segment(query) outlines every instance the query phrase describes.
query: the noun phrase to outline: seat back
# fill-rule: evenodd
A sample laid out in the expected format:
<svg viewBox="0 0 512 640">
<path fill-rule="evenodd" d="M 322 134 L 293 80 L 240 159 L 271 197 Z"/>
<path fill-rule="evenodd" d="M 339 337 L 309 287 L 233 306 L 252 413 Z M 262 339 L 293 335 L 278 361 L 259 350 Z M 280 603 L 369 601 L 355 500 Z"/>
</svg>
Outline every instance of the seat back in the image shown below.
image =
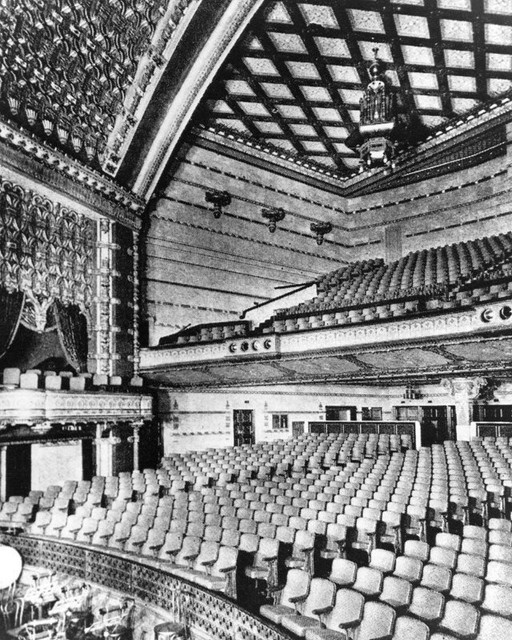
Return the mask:
<svg viewBox="0 0 512 640">
<path fill-rule="evenodd" d="M 308 595 L 310 590 L 311 578 L 308 573 L 300 569 L 293 568 L 288 571 L 285 585 L 280 596 L 280 604 L 289 607 L 293 609 L 295 605 L 292 599 L 299 598 L 304 598 Z"/>
<path fill-rule="evenodd" d="M 363 616 L 358 633 L 358 640 L 372 640 L 375 638 L 380 638 L 391 637 L 394 628 L 396 617 L 396 611 L 391 607 L 382 603 L 369 601 L 364 604 Z"/>
<path fill-rule="evenodd" d="M 307 598 L 301 608 L 301 614 L 310 617 L 315 617 L 318 615 L 314 613 L 317 609 L 323 609 L 334 606 L 336 587 L 331 581 L 323 578 L 313 578 L 311 581 L 310 590 Z"/>
</svg>

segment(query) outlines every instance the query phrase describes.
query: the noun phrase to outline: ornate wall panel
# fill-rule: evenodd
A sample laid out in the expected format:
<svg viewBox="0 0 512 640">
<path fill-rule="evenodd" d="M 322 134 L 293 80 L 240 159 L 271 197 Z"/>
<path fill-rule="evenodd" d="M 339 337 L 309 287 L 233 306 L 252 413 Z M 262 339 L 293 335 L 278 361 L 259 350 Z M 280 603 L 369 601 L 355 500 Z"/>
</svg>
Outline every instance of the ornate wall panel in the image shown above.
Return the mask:
<svg viewBox="0 0 512 640">
<path fill-rule="evenodd" d="M 95 236 L 94 223 L 87 217 L 37 194 L 0 178 L 0 284 L 10 291 L 24 291 L 33 308 L 37 329 L 43 329 L 46 322 L 46 311 L 55 298 L 66 304 L 77 304 L 85 313 L 91 304 L 94 261 L 94 246 Z"/>
</svg>

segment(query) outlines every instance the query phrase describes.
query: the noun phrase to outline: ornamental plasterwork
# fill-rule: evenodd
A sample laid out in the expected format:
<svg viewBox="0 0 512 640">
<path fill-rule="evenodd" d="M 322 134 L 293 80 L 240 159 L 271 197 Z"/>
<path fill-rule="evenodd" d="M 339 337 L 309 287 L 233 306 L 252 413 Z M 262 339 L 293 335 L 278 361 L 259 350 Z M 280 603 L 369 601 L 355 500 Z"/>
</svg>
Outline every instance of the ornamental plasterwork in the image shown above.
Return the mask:
<svg viewBox="0 0 512 640">
<path fill-rule="evenodd" d="M 21 291 L 27 295 L 35 310 L 38 330 L 43 330 L 46 323 L 46 312 L 53 300 L 58 299 L 65 304 L 75 304 L 85 310 L 91 305 L 95 234 L 93 221 L 82 215 L 20 186 L 0 179 L 0 226 L 3 230 L 0 245 L 0 285 L 10 292 Z"/>
<path fill-rule="evenodd" d="M 42 422 L 56 422 L 61 421 L 65 422 L 95 420 L 101 421 L 116 420 L 139 420 L 152 418 L 152 397 L 143 395 L 115 393 L 81 393 L 37 391 L 18 389 L 0 392 L 0 423 L 19 424 L 35 421 Z"/>
<path fill-rule="evenodd" d="M 103 169 L 110 175 L 115 175 L 130 142 L 136 130 L 136 126 L 143 116 L 146 108 L 172 54 L 172 50 L 179 40 L 192 16 L 194 9 L 199 6 L 200 0 L 165 0 L 169 2 L 166 13 L 156 28 L 152 44 L 140 65 L 134 82 L 127 92 L 124 102 L 124 106 L 116 121 L 114 128 L 109 137 L 104 155 Z"/>
<path fill-rule="evenodd" d="M 455 378 L 443 379 L 441 382 L 441 386 L 452 396 L 458 398 L 464 398 L 468 400 L 473 400 L 479 397 L 482 390 L 487 386 L 488 382 L 486 378 L 482 377 L 477 377 L 473 378 Z"/>
<path fill-rule="evenodd" d="M 217 71 L 234 43 L 264 0 L 238 0 L 231 3 L 232 7 L 230 12 L 226 12 L 217 25 L 207 44 L 198 60 L 193 65 L 187 78 L 181 87 L 161 126 L 159 134 L 153 144 L 134 186 L 134 192 L 143 197 L 148 197 L 152 192 L 162 172 L 167 161 L 174 150 L 179 138 L 194 110 L 213 76 Z"/>
<path fill-rule="evenodd" d="M 101 165 L 108 136 L 113 129 L 116 115 L 121 112 L 127 90 L 134 82 L 140 60 L 149 52 L 157 25 L 166 12 L 167 0 L 119 0 L 92 2 L 81 0 L 5 0 L 0 6 L 0 111 L 23 126 L 92 164 Z"/>
<path fill-rule="evenodd" d="M 474 312 L 448 314 L 431 318 L 409 320 L 348 328 L 299 332 L 291 334 L 280 334 L 276 347 L 276 351 L 283 354 L 290 354 L 312 350 L 345 348 L 390 342 L 401 342 L 441 335 L 461 334 L 473 330 L 478 326 L 478 315 Z M 226 347 L 226 343 L 206 343 L 179 348 L 165 349 L 158 348 L 141 350 L 141 369 L 145 369 L 211 360 L 219 360 L 233 356 Z M 254 358 L 254 353 L 248 349 L 248 354 Z"/>
<path fill-rule="evenodd" d="M 13 157 L 9 158 L 10 162 L 29 177 L 33 177 L 34 170 L 27 159 L 27 154 L 32 162 L 37 162 L 38 177 L 42 173 L 40 167 L 44 166 L 48 171 L 48 175 L 44 176 L 45 180 L 71 196 L 81 197 L 77 194 L 73 194 L 69 183 L 78 185 L 86 190 L 95 192 L 100 197 L 105 199 L 100 206 L 102 214 L 106 213 L 131 228 L 137 228 L 141 225 L 138 217 L 145 205 L 141 199 L 102 175 L 59 151 L 43 143 L 38 142 L 34 137 L 20 130 L 13 125 L 0 120 L 0 141 L 9 146 L 5 150 L 1 150 L 0 155 L 7 161 L 7 152 L 11 147 Z"/>
</svg>

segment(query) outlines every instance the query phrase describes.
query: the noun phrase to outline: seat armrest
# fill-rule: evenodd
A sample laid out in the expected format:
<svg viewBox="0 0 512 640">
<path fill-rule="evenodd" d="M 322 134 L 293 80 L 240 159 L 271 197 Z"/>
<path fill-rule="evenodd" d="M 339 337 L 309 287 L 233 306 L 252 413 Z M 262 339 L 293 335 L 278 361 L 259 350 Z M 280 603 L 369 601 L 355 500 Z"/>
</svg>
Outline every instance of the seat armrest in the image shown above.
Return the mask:
<svg viewBox="0 0 512 640">
<path fill-rule="evenodd" d="M 183 559 L 189 561 L 193 560 L 197 558 L 199 554 L 190 554 L 192 555 L 183 556 Z"/>
<path fill-rule="evenodd" d="M 228 567 L 223 567 L 218 569 L 220 573 L 229 573 L 235 570 L 236 569 L 236 565 Z M 283 589 L 281 588 L 283 587 L 279 587 L 279 590 Z"/>
<path fill-rule="evenodd" d="M 269 593 L 276 593 L 283 590 L 284 586 L 285 585 L 277 585 L 273 586 L 268 586 L 267 589 Z"/>
<path fill-rule="evenodd" d="M 307 594 L 302 594 L 304 595 L 294 596 L 289 598 L 289 601 L 292 603 L 299 603 L 305 601 L 307 597 Z"/>
<path fill-rule="evenodd" d="M 319 616 L 323 614 L 327 613 L 333 609 L 332 605 L 328 605 L 328 606 L 323 607 L 312 610 L 312 613 L 315 615 Z"/>
<path fill-rule="evenodd" d="M 203 560 L 200 564 L 204 566 L 209 567 L 213 566 L 215 564 L 216 560 L 212 559 L 204 561 Z"/>
</svg>

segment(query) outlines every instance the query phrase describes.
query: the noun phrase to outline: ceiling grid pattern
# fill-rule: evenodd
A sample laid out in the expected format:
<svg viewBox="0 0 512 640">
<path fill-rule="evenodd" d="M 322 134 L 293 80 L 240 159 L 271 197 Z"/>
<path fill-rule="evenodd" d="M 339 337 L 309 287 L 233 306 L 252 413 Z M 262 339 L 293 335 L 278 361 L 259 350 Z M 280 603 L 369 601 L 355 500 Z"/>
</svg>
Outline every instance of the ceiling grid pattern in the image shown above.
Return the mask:
<svg viewBox="0 0 512 640">
<path fill-rule="evenodd" d="M 217 130 L 232 131 L 292 155 L 297 159 L 344 177 L 353 173 L 359 166 L 358 155 L 343 143 L 358 124 L 360 99 L 369 80 L 368 67 L 375 47 L 387 68 L 386 75 L 398 93 L 400 110 L 416 123 L 419 138 L 448 122 L 509 91 L 512 87 L 512 2 L 496 0 L 269 0 L 253 20 L 246 35 L 236 47 L 219 73 L 204 101 L 194 123 Z"/>
</svg>

